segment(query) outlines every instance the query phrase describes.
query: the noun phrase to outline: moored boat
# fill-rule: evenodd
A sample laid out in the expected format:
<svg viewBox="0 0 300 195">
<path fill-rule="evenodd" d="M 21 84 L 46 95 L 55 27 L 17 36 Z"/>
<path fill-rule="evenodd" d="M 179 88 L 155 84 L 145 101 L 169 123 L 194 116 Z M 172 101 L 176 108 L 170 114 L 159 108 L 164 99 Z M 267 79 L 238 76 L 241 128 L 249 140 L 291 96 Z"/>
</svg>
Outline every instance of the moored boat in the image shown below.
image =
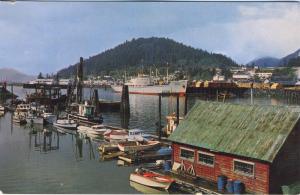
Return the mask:
<svg viewBox="0 0 300 195">
<path fill-rule="evenodd" d="M 102 135 L 106 132 L 110 130 L 112 130 L 107 127 L 109 126 L 101 125 L 96 125 L 90 126 L 92 127 L 86 126 L 81 125 L 77 127 L 78 131 L 84 132 L 88 134 L 101 135 Z"/>
<path fill-rule="evenodd" d="M 55 121 L 56 123 L 57 117 L 55 114 L 44 112 L 42 115 L 42 116 L 44 119 L 46 123 L 53 124 Z"/>
<path fill-rule="evenodd" d="M 133 78 L 128 82 L 124 84 L 128 86 L 128 90 L 130 94 L 143 94 L 147 95 L 168 94 L 176 94 L 183 95 L 186 93 L 187 85 L 187 80 L 171 81 L 169 83 L 165 84 L 161 84 L 161 85 L 153 83 L 151 76 L 139 74 L 137 78 Z M 111 87 L 114 91 L 119 93 L 122 92 L 122 85 L 112 85 Z"/>
<path fill-rule="evenodd" d="M 77 128 L 77 123 L 73 120 L 63 119 L 61 120 L 57 120 L 54 124 L 53 122 L 53 126 L 63 128 L 72 130 L 76 130 Z"/>
<path fill-rule="evenodd" d="M 105 139 L 112 140 L 120 141 L 122 140 L 126 140 L 128 137 L 128 132 L 125 130 L 110 130 L 108 131 L 107 131 L 103 134 Z"/>
<path fill-rule="evenodd" d="M 100 124 L 103 122 L 103 118 L 101 114 L 97 114 L 96 111 L 96 107 L 93 105 L 89 104 L 88 100 L 87 102 L 86 100 L 84 104 L 80 104 L 74 103 L 70 106 L 70 110 L 67 115 L 68 118 L 77 121 L 78 123 L 93 124 Z"/>
<path fill-rule="evenodd" d="M 40 116 L 39 116 L 34 112 L 28 112 L 26 116 L 26 121 L 27 123 L 38 124 L 44 124 L 44 118 Z"/>
<path fill-rule="evenodd" d="M 13 119 L 12 119 L 14 123 L 22 124 L 26 124 L 26 118 L 22 113 L 16 112 L 13 114 Z"/>
<path fill-rule="evenodd" d="M 147 186 L 160 189 L 165 189 L 165 190 L 169 189 L 171 185 L 174 181 L 175 180 L 170 177 L 166 176 L 151 172 L 140 169 L 137 169 L 135 172 L 130 175 L 130 181 L 131 181 Z"/>
<path fill-rule="evenodd" d="M 138 151 L 154 149 L 156 147 L 160 145 L 160 142 L 158 141 L 125 141 L 127 142 L 122 142 L 118 143 L 118 147 L 120 151 L 127 152 L 134 152 Z"/>
</svg>

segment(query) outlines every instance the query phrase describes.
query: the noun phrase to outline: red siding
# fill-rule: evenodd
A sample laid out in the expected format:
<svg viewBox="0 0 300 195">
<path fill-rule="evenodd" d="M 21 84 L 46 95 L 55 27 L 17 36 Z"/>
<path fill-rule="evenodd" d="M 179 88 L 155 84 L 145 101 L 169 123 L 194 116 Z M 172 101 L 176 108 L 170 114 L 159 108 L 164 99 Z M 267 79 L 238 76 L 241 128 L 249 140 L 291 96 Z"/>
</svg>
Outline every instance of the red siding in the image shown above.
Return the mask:
<svg viewBox="0 0 300 195">
<path fill-rule="evenodd" d="M 231 179 L 238 180 L 242 181 L 245 185 L 247 192 L 264 193 L 269 193 L 269 164 L 260 162 L 253 161 L 243 158 L 231 155 L 227 155 L 214 152 L 210 152 L 204 149 L 199 149 L 187 146 L 186 145 L 182 146 L 178 144 L 172 143 L 173 153 L 173 161 L 180 163 L 183 161 L 186 168 L 193 164 L 196 175 L 199 177 L 216 182 L 219 175 L 224 175 Z M 248 161 L 254 163 L 254 176 L 252 177 L 238 174 L 233 171 L 233 159 Z M 198 163 L 198 151 L 207 152 L 213 154 L 215 157 L 214 162 L 215 162 L 213 167 L 208 166 L 204 165 Z M 193 149 L 195 153 L 194 159 L 193 163 L 187 160 L 184 160 L 180 158 L 180 147 L 188 148 L 189 149 Z"/>
</svg>

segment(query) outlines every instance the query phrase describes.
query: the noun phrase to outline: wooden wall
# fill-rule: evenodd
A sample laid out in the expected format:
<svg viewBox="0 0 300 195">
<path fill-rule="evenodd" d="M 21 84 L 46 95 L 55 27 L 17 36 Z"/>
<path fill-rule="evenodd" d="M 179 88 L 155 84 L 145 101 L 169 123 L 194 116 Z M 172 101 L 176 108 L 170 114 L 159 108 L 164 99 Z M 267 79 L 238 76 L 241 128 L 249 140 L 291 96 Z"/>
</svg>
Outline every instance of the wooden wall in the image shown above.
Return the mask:
<svg viewBox="0 0 300 195">
<path fill-rule="evenodd" d="M 245 186 L 247 192 L 262 193 L 269 193 L 269 167 L 270 167 L 269 163 L 259 162 L 240 157 L 237 156 L 224 154 L 215 152 L 211 152 L 205 149 L 192 147 L 190 146 L 173 143 L 172 145 L 173 151 L 173 161 L 179 163 L 183 162 L 186 168 L 187 168 L 193 165 L 195 172 L 198 177 L 216 182 L 219 175 L 224 175 L 231 179 L 235 180 L 239 180 L 243 182 Z M 233 172 L 233 160 L 235 159 L 242 160 L 254 163 L 254 176 L 248 176 Z M 215 155 L 214 166 L 212 167 L 198 163 L 198 151 L 207 152 Z M 194 157 L 194 161 L 192 162 L 188 160 L 184 160 L 180 158 L 180 147 L 182 147 L 194 150 L 195 155 Z"/>
<path fill-rule="evenodd" d="M 271 167 L 270 180 L 270 192 L 273 193 L 281 193 L 281 186 L 284 185 L 288 185 L 300 180 L 300 125 L 298 122 L 298 124 L 291 134 L 290 134 L 279 152 L 276 157 Z"/>
</svg>

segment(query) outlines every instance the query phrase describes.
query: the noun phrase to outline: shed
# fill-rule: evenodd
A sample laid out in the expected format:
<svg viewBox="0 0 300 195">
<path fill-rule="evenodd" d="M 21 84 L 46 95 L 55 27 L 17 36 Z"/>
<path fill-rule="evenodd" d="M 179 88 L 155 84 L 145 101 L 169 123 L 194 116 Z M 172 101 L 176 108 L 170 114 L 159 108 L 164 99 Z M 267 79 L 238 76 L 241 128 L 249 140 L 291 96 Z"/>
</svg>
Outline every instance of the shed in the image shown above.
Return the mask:
<svg viewBox="0 0 300 195">
<path fill-rule="evenodd" d="M 237 104 L 199 101 L 191 110 L 169 138 L 172 142 L 173 152 L 173 162 L 183 164 L 186 170 L 193 169 L 196 176 L 209 180 L 216 181 L 219 175 L 225 175 L 229 178 L 242 181 L 249 192 L 267 193 L 274 192 L 280 192 L 280 185 L 287 185 L 300 179 L 300 138 L 299 127 L 300 107 L 256 105 Z"/>
</svg>

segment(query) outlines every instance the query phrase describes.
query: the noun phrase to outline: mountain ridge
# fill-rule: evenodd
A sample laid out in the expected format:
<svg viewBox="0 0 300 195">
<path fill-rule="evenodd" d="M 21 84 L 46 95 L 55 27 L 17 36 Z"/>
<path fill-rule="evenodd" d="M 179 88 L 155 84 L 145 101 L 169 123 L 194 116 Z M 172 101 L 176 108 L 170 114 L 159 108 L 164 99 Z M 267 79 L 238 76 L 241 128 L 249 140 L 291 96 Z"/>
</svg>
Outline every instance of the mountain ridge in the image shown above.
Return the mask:
<svg viewBox="0 0 300 195">
<path fill-rule="evenodd" d="M 104 74 L 111 74 L 117 71 L 121 72 L 121 71 L 125 70 L 129 72 L 133 72 L 142 67 L 143 68 L 153 67 L 160 68 L 165 67 L 168 63 L 171 70 L 175 70 L 179 68 L 187 69 L 191 72 L 193 72 L 197 69 L 202 68 L 210 68 L 222 66 L 237 66 L 237 63 L 230 58 L 224 55 L 215 53 L 211 53 L 204 50 L 191 47 L 167 38 L 149 37 L 151 38 L 141 38 L 133 39 L 130 41 L 126 41 L 113 48 L 107 50 L 86 59 L 84 59 L 84 65 L 83 67 L 85 75 Z M 69 77 L 76 72 L 76 63 L 57 72 L 60 77 Z"/>
<path fill-rule="evenodd" d="M 0 79 L 1 81 L 14 82 L 27 82 L 36 78 L 36 76 L 30 75 L 25 74 L 18 70 L 8 67 L 2 67 L 4 68 L 0 68 Z"/>
<path fill-rule="evenodd" d="M 290 64 L 292 59 L 293 63 L 296 63 L 293 61 L 298 60 L 295 65 L 299 64 L 300 67 L 300 65 L 298 61 L 300 61 L 300 48 L 294 52 L 287 55 L 281 58 L 278 58 L 267 56 L 259 58 L 257 58 L 247 63 L 247 65 L 254 65 L 264 67 L 269 67 L 286 66 L 294 66 L 294 64 Z"/>
</svg>

